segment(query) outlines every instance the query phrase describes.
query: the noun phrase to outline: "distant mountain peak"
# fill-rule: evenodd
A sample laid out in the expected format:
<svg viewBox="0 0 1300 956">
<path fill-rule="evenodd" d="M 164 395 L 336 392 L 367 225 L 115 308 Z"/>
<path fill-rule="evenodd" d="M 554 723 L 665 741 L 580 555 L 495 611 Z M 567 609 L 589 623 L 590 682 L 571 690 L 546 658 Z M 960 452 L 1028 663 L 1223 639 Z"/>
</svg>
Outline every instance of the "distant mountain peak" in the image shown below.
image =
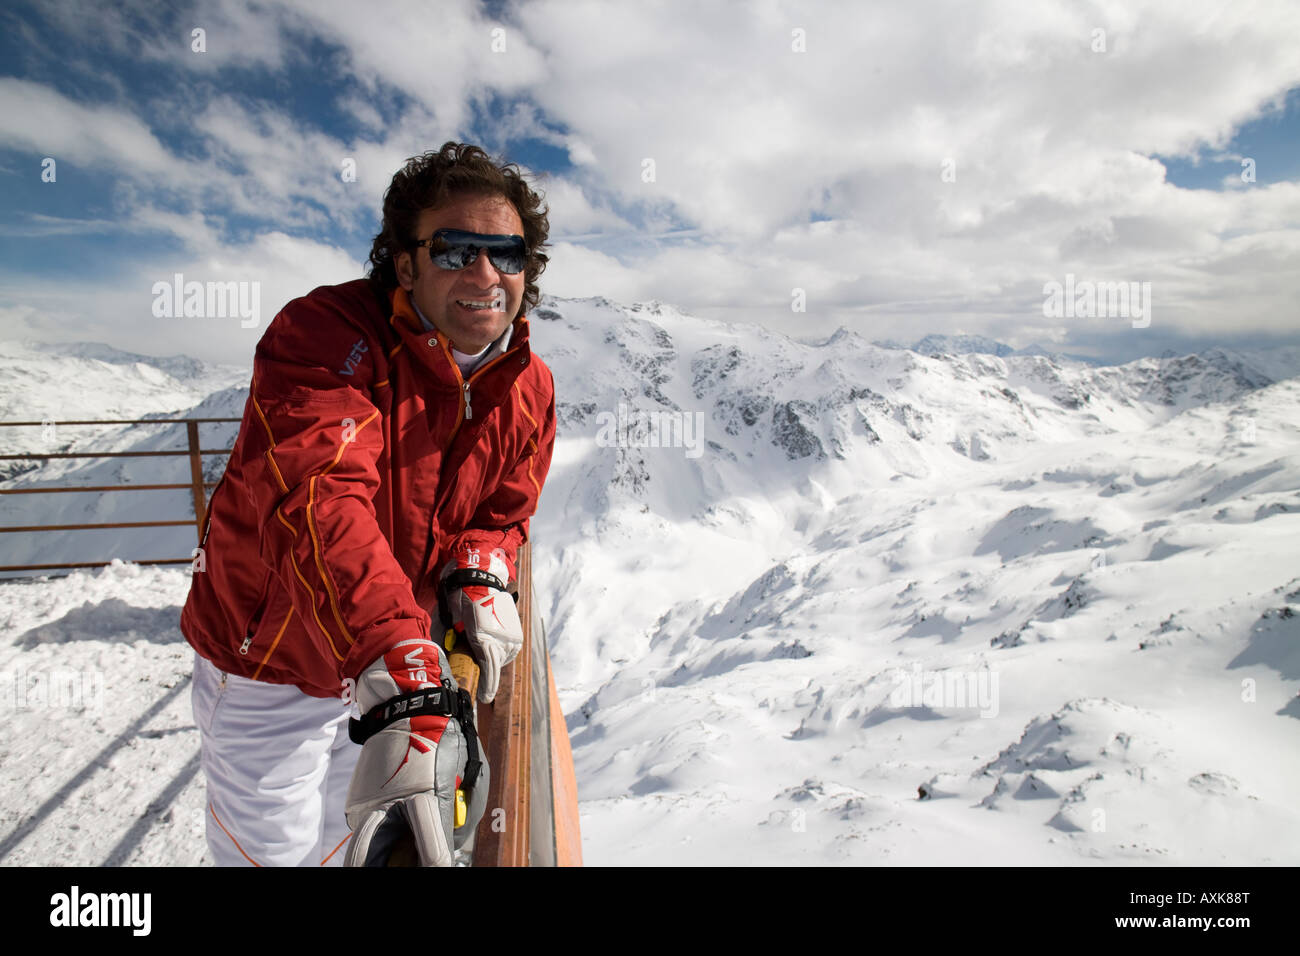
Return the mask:
<svg viewBox="0 0 1300 956">
<path fill-rule="evenodd" d="M 985 336 L 966 334 L 942 334 L 932 333 L 924 336 L 905 348 L 920 354 L 941 354 L 960 355 L 976 353 L 1001 357 L 1013 354 L 1016 350 L 1010 346 Z M 896 343 L 886 347 L 899 347 Z"/>
</svg>

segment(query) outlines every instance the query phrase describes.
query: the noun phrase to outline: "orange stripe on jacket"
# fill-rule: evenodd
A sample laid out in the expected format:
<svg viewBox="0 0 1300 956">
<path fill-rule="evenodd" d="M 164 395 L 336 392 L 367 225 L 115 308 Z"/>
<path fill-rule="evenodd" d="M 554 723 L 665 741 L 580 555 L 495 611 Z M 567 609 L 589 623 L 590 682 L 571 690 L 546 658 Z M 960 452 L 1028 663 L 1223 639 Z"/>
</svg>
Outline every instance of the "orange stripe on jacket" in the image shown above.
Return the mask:
<svg viewBox="0 0 1300 956">
<path fill-rule="evenodd" d="M 274 456 L 273 451 L 276 445 L 273 433 L 266 417 L 256 400 L 256 379 L 254 376 L 250 389 L 250 397 L 253 407 L 256 412 L 266 431 L 270 447 L 265 451 L 265 456 L 282 493 L 288 494 L 288 489 Z"/>
<path fill-rule="evenodd" d="M 330 644 L 334 656 L 341 662 L 345 659 L 339 654 L 331 636 L 320 619 L 315 606 L 315 592 L 305 578 L 300 569 L 291 550 L 289 555 L 294 572 L 308 597 L 313 613 L 318 625 Z M 296 539 L 298 535 L 298 529 L 286 519 L 278 507 L 274 514 Z"/>
<path fill-rule="evenodd" d="M 536 490 L 539 498 L 541 494 L 541 487 L 533 473 L 534 457 L 538 447 L 534 438 L 530 437 L 529 441 L 531 448 L 529 455 L 528 477 Z M 516 394 L 518 407 L 523 413 L 536 430 L 540 431 L 540 427 L 535 419 L 529 412 L 524 402 L 522 393 L 519 388 L 518 379 L 513 384 L 513 389 Z"/>
<path fill-rule="evenodd" d="M 336 586 L 325 569 L 322 546 L 318 527 L 314 517 L 316 502 L 317 479 L 332 470 L 341 460 L 343 454 L 348 445 L 355 441 L 355 435 L 379 416 L 378 409 L 358 425 L 352 437 L 341 442 L 333 460 L 320 474 L 311 476 L 309 487 L 309 500 L 307 508 L 308 529 L 312 538 L 316 562 L 319 574 L 326 587 L 335 619 L 345 640 L 350 645 L 356 643 L 342 618 Z"/>
<path fill-rule="evenodd" d="M 289 610 L 272 643 L 251 677 L 252 680 L 256 680 L 278 645 L 295 610 L 291 604 Z"/>
<path fill-rule="evenodd" d="M 325 627 L 319 616 L 315 602 L 315 593 L 310 585 L 306 580 L 300 569 L 291 551 L 290 554 L 291 564 L 296 575 L 309 599 L 313 615 L 321 631 L 326 637 L 332 652 L 338 661 L 342 662 L 346 659 L 339 653 L 330 633 Z"/>
<path fill-rule="evenodd" d="M 313 517 L 316 478 L 330 471 L 341 459 L 343 452 L 355 437 L 355 432 L 354 437 L 341 442 L 331 463 L 320 472 L 309 477 L 309 497 L 307 508 L 308 530 L 313 542 L 313 552 L 319 575 L 326 588 L 336 622 L 340 628 L 342 635 L 349 645 L 356 643 L 342 620 L 336 588 L 325 570 L 319 536 Z M 315 606 L 314 593 L 295 561 L 293 561 L 295 571 L 311 600 L 314 617 L 330 644 L 335 657 L 340 661 L 345 660 L 339 654 L 331 636 L 320 619 Z M 276 464 L 269 448 L 266 455 L 282 491 L 289 492 Z M 270 426 L 255 399 L 253 404 L 266 429 L 274 448 L 274 441 Z M 298 532 L 277 507 L 275 514 L 279 519 L 296 537 Z M 380 415 L 377 409 L 357 427 L 358 432 Z"/>
<path fill-rule="evenodd" d="M 519 388 L 518 379 L 513 384 L 513 389 L 517 396 L 518 400 L 518 406 L 523 413 L 536 430 L 540 430 L 538 423 L 534 417 L 529 412 L 523 399 L 523 395 Z"/>
</svg>

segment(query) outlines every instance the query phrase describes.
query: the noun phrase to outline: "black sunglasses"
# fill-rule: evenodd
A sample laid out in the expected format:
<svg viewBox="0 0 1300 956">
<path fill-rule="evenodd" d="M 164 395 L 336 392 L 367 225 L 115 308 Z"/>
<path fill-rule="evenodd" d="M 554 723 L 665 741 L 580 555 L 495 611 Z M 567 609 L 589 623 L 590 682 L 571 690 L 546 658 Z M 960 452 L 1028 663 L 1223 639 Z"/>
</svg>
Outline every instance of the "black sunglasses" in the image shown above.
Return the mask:
<svg viewBox="0 0 1300 956">
<path fill-rule="evenodd" d="M 481 234 L 453 229 L 440 229 L 435 232 L 431 238 L 414 242 L 415 247 L 428 246 L 432 262 L 441 269 L 459 271 L 475 263 L 480 251 L 486 252 L 492 265 L 501 273 L 512 275 L 522 272 L 525 268 L 527 257 L 524 239 L 519 235 Z"/>
</svg>

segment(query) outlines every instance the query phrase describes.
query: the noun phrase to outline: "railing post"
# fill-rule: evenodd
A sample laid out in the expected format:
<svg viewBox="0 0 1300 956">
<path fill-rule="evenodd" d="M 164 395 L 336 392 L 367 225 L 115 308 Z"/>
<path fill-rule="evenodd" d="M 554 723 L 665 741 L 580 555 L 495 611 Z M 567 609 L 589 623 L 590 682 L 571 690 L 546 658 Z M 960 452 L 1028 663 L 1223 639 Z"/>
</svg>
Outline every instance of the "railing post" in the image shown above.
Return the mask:
<svg viewBox="0 0 1300 956">
<path fill-rule="evenodd" d="M 199 440 L 198 422 L 191 420 L 186 422 L 191 470 L 191 475 L 197 534 L 197 544 L 201 547 L 205 517 L 206 505 Z"/>
</svg>

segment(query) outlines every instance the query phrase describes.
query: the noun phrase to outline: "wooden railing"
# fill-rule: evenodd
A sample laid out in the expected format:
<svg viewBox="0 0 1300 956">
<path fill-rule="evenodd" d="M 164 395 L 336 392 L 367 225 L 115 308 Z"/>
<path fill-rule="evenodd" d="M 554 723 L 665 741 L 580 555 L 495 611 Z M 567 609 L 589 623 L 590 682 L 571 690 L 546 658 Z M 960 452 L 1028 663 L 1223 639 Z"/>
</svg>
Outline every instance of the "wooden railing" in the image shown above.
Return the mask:
<svg viewBox="0 0 1300 956">
<path fill-rule="evenodd" d="M 576 784 L 566 725 L 556 694 L 543 625 L 533 596 L 531 546 L 527 543 L 519 550 L 517 576 L 519 583 L 518 609 L 524 634 L 523 647 L 511 666 L 505 669 L 494 703 L 478 705 L 479 730 L 491 771 L 487 809 L 476 833 L 473 866 L 581 866 L 581 852 Z"/>
</svg>

